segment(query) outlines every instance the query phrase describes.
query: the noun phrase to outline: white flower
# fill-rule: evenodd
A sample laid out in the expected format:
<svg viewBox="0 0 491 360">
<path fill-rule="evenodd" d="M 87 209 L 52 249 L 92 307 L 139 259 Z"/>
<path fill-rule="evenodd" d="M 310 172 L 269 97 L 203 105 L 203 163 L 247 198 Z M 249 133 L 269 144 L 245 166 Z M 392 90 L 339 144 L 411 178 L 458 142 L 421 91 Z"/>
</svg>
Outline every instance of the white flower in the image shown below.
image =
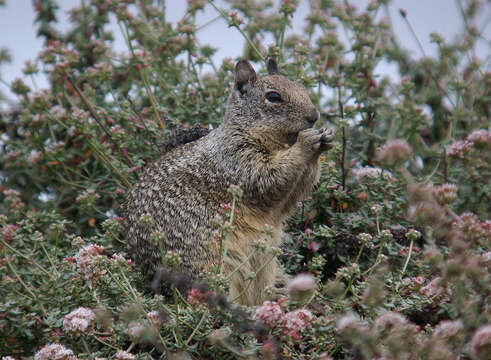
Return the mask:
<svg viewBox="0 0 491 360">
<path fill-rule="evenodd" d="M 63 326 L 66 332 L 75 335 L 79 335 L 88 331 L 93 325 L 95 318 L 95 314 L 90 308 L 80 307 L 66 315 L 63 321 Z"/>
<path fill-rule="evenodd" d="M 115 354 L 115 360 L 131 360 L 135 359 L 135 356 L 132 354 L 128 352 L 121 350 Z"/>
<path fill-rule="evenodd" d="M 34 360 L 77 360 L 77 357 L 73 353 L 73 351 L 66 348 L 62 345 L 58 344 L 50 344 L 46 345 L 37 352 L 34 357 Z"/>
</svg>

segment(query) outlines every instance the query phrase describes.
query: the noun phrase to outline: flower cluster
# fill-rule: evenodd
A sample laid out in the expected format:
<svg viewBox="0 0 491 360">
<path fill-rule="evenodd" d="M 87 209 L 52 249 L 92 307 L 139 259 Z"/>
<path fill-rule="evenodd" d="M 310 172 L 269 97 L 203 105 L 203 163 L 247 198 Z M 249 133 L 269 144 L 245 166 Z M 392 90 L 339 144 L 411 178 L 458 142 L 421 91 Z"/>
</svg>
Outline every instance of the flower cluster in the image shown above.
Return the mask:
<svg viewBox="0 0 491 360">
<path fill-rule="evenodd" d="M 300 339 L 301 337 L 299 332 L 308 327 L 311 323 L 313 316 L 309 310 L 305 309 L 300 309 L 284 313 L 280 305 L 274 301 L 265 301 L 262 306 L 257 309 L 255 313 L 254 318 L 273 328 L 281 328 L 284 334 L 290 336 L 294 339 Z"/>
<path fill-rule="evenodd" d="M 386 166 L 393 166 L 407 161 L 412 153 L 412 149 L 406 141 L 401 139 L 397 139 L 389 142 L 385 145 L 377 149 L 376 158 L 377 161 Z"/>
<path fill-rule="evenodd" d="M 50 344 L 43 347 L 35 353 L 34 360 L 75 360 L 78 358 L 74 354 L 72 350 L 66 348 L 62 345 L 58 344 Z"/>
<path fill-rule="evenodd" d="M 104 275 L 106 271 L 102 265 L 102 262 L 108 259 L 100 254 L 104 251 L 104 247 L 99 245 L 93 244 L 89 244 L 80 249 L 77 253 L 74 258 L 79 274 L 83 276 L 86 279 L 93 281 L 97 281 L 98 278 Z"/>
<path fill-rule="evenodd" d="M 63 327 L 67 333 L 72 334 L 70 335 L 78 336 L 83 333 L 86 333 L 92 329 L 94 325 L 95 313 L 91 309 L 83 307 L 79 307 L 68 314 L 64 318 L 63 323 Z"/>
<path fill-rule="evenodd" d="M 255 319 L 258 319 L 262 321 L 266 324 L 272 327 L 280 324 L 283 317 L 283 312 L 280 306 L 277 302 L 273 301 L 265 301 L 262 306 L 257 309 L 255 313 Z"/>
<path fill-rule="evenodd" d="M 308 300 L 313 294 L 316 288 L 315 279 L 312 275 L 308 274 L 299 274 L 289 281 L 287 285 L 287 291 L 291 300 L 299 302 Z"/>
</svg>

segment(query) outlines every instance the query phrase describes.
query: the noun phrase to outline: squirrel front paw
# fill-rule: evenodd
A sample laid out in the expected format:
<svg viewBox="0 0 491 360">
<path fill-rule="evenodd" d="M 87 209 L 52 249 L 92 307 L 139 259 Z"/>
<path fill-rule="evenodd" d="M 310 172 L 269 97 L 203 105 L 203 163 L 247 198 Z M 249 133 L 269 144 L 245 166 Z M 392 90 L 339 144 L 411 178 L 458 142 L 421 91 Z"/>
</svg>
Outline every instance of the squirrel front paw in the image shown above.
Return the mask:
<svg viewBox="0 0 491 360">
<path fill-rule="evenodd" d="M 298 133 L 297 142 L 304 152 L 309 153 L 317 154 L 329 150 L 332 146 L 332 142 L 334 138 L 334 133 L 331 129 L 322 129 L 307 129 Z"/>
</svg>

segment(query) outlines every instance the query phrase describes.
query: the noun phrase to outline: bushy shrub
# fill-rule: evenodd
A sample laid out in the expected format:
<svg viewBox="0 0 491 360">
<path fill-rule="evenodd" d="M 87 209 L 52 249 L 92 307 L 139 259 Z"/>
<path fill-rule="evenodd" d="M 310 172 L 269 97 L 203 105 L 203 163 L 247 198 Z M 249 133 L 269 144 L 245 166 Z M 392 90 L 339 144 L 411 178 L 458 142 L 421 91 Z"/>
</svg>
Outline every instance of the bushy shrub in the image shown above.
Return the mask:
<svg viewBox="0 0 491 360">
<path fill-rule="evenodd" d="M 313 0 L 301 34 L 290 31 L 298 1 L 224 1 L 226 10 L 211 1 L 189 0 L 186 15 L 176 23 L 166 22 L 163 2 L 146 0 L 90 0 L 71 10 L 71 28 L 63 33 L 56 29 L 56 1 L 35 1 L 39 36 L 45 41 L 43 51 L 24 68 L 25 77 L 12 82 L 11 91 L 18 95 L 18 104 L 1 113 L 0 186 L 0 354 L 6 359 L 30 356 L 39 359 L 113 358 L 118 359 L 192 358 L 405 359 L 482 359 L 491 357 L 490 292 L 491 134 L 489 130 L 490 74 L 480 59 L 471 55 L 481 34 L 474 21 L 484 2 L 476 0 L 461 2 L 466 30 L 451 43 L 435 33 L 430 36 L 439 49 L 436 57 L 411 58 L 396 39 L 389 20 L 377 15 L 387 9 L 389 0 L 368 1 L 366 8 L 357 9 L 347 1 Z M 220 123 L 233 75 L 234 59 L 228 58 L 215 64 L 213 45 L 198 43 L 196 36 L 203 7 L 213 8 L 229 25 L 223 31 L 240 31 L 246 42 L 244 53 L 230 56 L 248 58 L 264 71 L 264 59 L 277 58 L 282 74 L 305 84 L 321 113 L 321 125 L 336 129 L 338 143 L 324 158 L 321 180 L 312 196 L 302 203 L 288 224 L 281 259 L 289 274 L 306 273 L 290 281 L 287 296 L 253 309 L 236 305 L 224 295 L 228 280 L 212 272 L 193 284 L 183 275 L 161 272 L 158 279 L 169 284 L 170 296 L 163 297 L 155 287 L 149 288 L 125 252 L 119 207 L 144 165 L 177 144 L 180 132 L 195 125 L 213 127 Z M 109 22 L 115 16 L 129 47 L 125 54 L 115 54 Z M 376 69 L 383 61 L 398 66 L 401 81 L 377 75 Z M 28 77 L 42 71 L 49 77 L 49 89 L 34 89 Z M 170 268 L 179 266 L 179 258 L 169 252 L 163 260 Z M 263 243 L 254 251 L 264 251 Z M 8 58 L 2 51 L 0 61 Z"/>
</svg>

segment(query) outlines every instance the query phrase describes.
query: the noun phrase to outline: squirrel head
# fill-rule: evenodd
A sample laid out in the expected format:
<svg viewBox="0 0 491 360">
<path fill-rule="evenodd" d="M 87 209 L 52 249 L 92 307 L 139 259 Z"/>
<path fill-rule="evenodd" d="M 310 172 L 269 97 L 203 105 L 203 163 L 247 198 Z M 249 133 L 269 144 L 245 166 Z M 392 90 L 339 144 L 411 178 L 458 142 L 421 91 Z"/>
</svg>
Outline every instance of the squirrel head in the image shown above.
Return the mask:
<svg viewBox="0 0 491 360">
<path fill-rule="evenodd" d="M 310 99 L 304 86 L 296 82 L 291 81 L 279 74 L 276 62 L 270 58 L 267 65 L 268 75 L 258 76 L 248 61 L 242 60 L 237 63 L 235 69 L 235 81 L 233 90 L 228 100 L 224 125 L 230 124 L 243 130 L 250 134 L 256 134 L 282 144 L 286 143 L 293 144 L 299 132 L 312 127 L 319 118 L 319 113 Z"/>
</svg>

